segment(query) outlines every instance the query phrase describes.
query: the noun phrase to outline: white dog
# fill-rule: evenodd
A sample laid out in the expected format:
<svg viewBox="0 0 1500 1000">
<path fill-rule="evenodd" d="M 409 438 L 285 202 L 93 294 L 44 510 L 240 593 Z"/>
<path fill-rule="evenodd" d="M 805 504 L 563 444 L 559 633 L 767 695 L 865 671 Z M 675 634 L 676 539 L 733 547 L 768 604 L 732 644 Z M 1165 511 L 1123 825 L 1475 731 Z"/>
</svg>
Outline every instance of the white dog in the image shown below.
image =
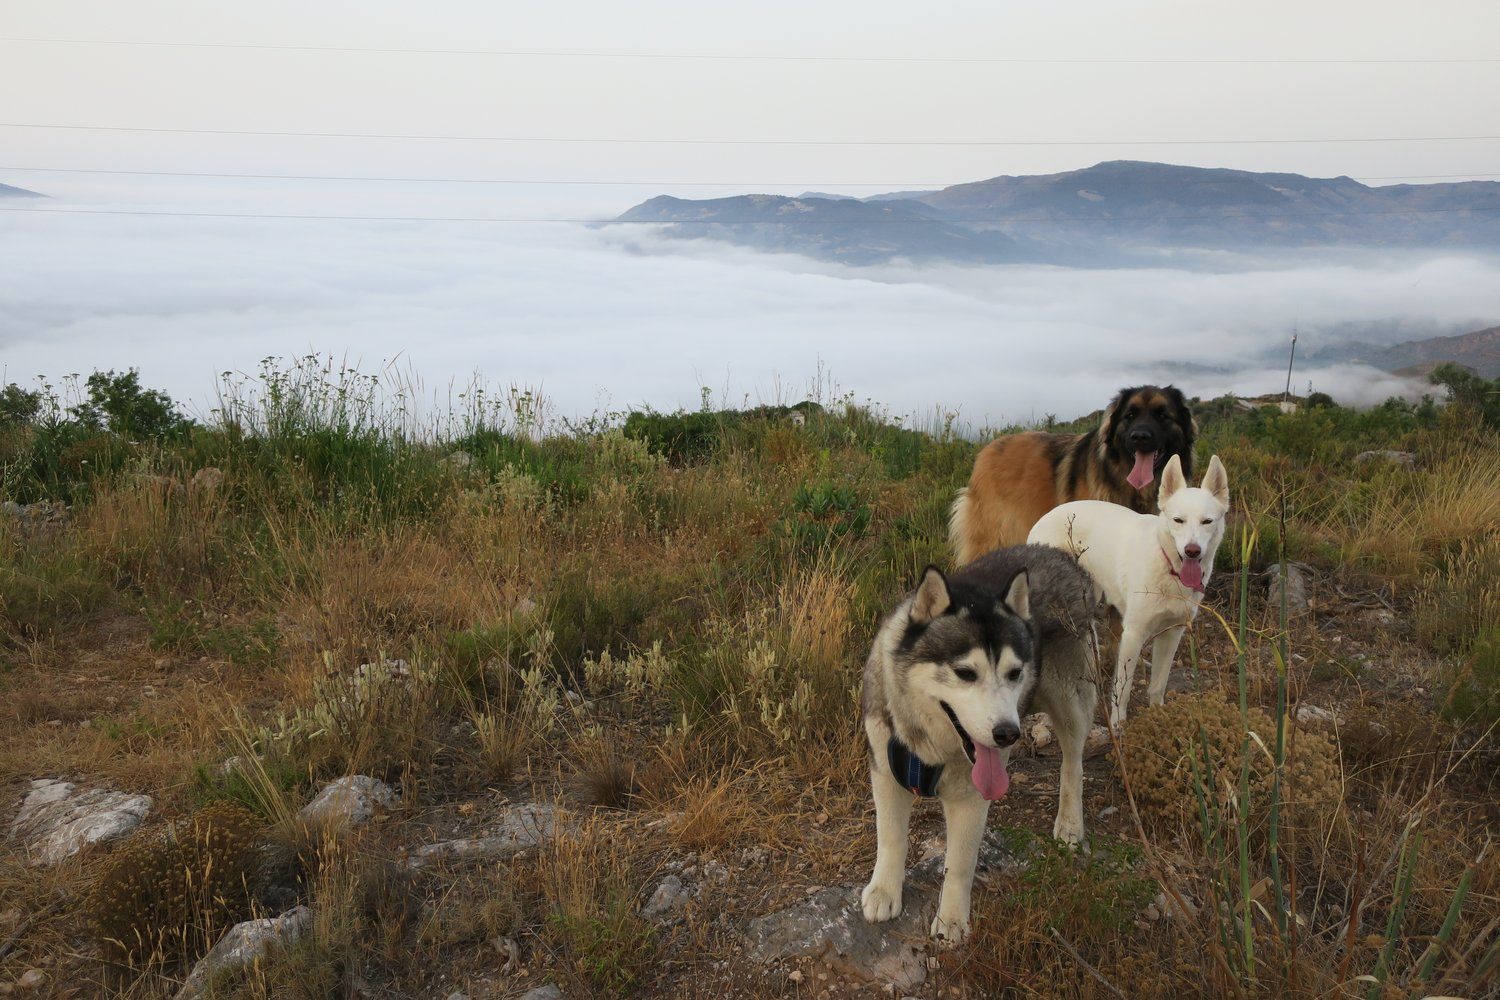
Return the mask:
<svg viewBox="0 0 1500 1000">
<path fill-rule="evenodd" d="M 1186 627 L 1195 619 L 1224 532 L 1229 500 L 1228 474 L 1217 456 L 1213 457 L 1199 488 L 1188 487 L 1176 455 L 1166 465 L 1161 479 L 1158 515 L 1142 514 L 1116 504 L 1091 500 L 1064 503 L 1044 515 L 1031 530 L 1027 542 L 1056 546 L 1072 553 L 1098 586 L 1103 598 L 1122 617 L 1122 634 L 1112 692 L 1110 720 L 1115 727 L 1123 723 L 1142 645 L 1152 639 L 1151 676 L 1148 691 L 1150 705 L 1162 705 L 1171 664 Z"/>
</svg>

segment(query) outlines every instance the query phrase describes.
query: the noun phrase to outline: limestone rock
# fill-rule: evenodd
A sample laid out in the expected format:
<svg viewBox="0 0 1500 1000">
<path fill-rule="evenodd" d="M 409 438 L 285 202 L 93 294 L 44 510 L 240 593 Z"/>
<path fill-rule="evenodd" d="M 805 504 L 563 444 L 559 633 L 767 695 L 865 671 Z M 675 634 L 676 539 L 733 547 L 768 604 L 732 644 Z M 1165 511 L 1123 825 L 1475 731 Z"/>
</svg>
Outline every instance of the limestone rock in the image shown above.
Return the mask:
<svg viewBox="0 0 1500 1000">
<path fill-rule="evenodd" d="M 32 856 L 32 865 L 55 864 L 93 844 L 117 838 L 135 830 L 153 806 L 151 797 L 98 789 L 80 790 L 74 783 L 49 779 L 31 781 L 31 788 L 10 828 L 12 837 L 23 842 Z"/>
<path fill-rule="evenodd" d="M 274 949 L 291 944 L 308 931 L 312 921 L 312 913 L 306 906 L 299 906 L 274 918 L 266 918 L 242 922 L 229 929 L 214 947 L 193 967 L 176 996 L 176 1000 L 195 1000 L 206 996 L 211 981 L 217 976 L 232 970 L 247 968 Z"/>
<path fill-rule="evenodd" d="M 437 861 L 503 860 L 527 848 L 536 846 L 554 835 L 558 822 L 554 808 L 547 804 L 527 803 L 510 808 L 500 818 L 496 832 L 486 837 L 445 841 L 416 847 L 409 852 L 407 863 L 410 867 L 418 868 Z"/>
<path fill-rule="evenodd" d="M 380 811 L 392 808 L 396 804 L 393 790 L 382 781 L 365 775 L 350 775 L 325 784 L 315 798 L 299 811 L 298 816 L 306 827 L 332 832 L 367 823 Z"/>
<path fill-rule="evenodd" d="M 747 931 L 747 953 L 754 961 L 769 962 L 806 956 L 819 957 L 839 971 L 865 981 L 889 984 L 899 989 L 912 989 L 926 980 L 930 922 L 936 910 L 942 878 L 942 857 L 934 857 L 911 868 L 905 882 L 902 913 L 891 921 L 873 925 L 865 921 L 859 901 L 863 885 L 847 885 L 815 890 L 807 899 L 782 910 L 752 920 Z M 978 867 L 980 874 L 1023 864 L 992 834 L 982 842 Z"/>
<path fill-rule="evenodd" d="M 1308 580 L 1312 571 L 1310 566 L 1296 562 L 1287 562 L 1285 566 L 1285 584 L 1288 614 L 1294 614 L 1309 609 Z M 1267 568 L 1264 574 L 1267 584 L 1266 600 L 1271 609 L 1280 609 L 1282 597 L 1282 564 L 1277 563 Z"/>
</svg>

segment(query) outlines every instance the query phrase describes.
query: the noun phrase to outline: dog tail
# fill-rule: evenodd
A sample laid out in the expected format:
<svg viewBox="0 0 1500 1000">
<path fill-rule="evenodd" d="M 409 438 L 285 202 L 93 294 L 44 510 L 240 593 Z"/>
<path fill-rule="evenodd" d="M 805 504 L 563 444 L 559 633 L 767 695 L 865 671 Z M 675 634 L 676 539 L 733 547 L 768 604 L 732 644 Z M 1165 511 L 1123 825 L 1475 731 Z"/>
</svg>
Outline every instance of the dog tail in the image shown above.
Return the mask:
<svg viewBox="0 0 1500 1000">
<path fill-rule="evenodd" d="M 971 517 L 972 502 L 969 487 L 962 487 L 958 491 L 950 510 L 948 526 L 949 542 L 954 554 L 956 565 L 961 566 L 966 564 L 983 552 L 974 550 Z"/>
</svg>

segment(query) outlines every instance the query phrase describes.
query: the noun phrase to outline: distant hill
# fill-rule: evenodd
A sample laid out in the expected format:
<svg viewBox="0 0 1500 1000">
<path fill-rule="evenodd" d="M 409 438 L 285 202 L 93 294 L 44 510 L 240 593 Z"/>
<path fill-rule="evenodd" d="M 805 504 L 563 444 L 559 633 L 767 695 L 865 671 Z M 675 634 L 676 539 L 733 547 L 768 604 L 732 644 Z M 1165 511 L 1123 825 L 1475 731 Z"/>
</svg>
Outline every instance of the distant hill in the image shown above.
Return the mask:
<svg viewBox="0 0 1500 1000">
<path fill-rule="evenodd" d="M 25 189 L 2 184 L 0 184 L 0 198 L 13 197 L 46 197 L 45 195 Z"/>
<path fill-rule="evenodd" d="M 1500 378 L 1500 325 L 1460 335 L 1439 337 L 1402 343 L 1387 347 L 1356 345 L 1345 350 L 1349 358 L 1385 370 L 1405 374 L 1424 375 L 1440 363 L 1453 362 L 1466 366 L 1486 378 Z"/>
<path fill-rule="evenodd" d="M 872 202 L 843 198 L 748 195 L 710 200 L 685 200 L 662 195 L 636 206 L 617 218 L 621 222 L 651 221 L 670 224 L 666 232 L 677 237 L 715 239 L 765 251 L 797 253 L 866 266 L 896 257 L 976 263 L 992 263 L 1023 258 L 1015 242 L 999 232 L 983 232 L 943 221 L 939 210 L 915 201 Z"/>
<path fill-rule="evenodd" d="M 1162 251 L 1217 250 L 1262 251 L 1278 248 L 1347 247 L 1432 247 L 1500 250 L 1500 181 L 1371 187 L 1347 177 L 1321 179 L 1292 174 L 1189 167 L 1138 161 L 1108 161 L 1082 170 L 1035 176 L 1002 176 L 932 191 L 895 192 L 858 199 L 818 194 L 795 199 L 754 195 L 699 201 L 660 197 L 629 210 L 618 221 L 652 220 L 675 224 L 672 235 L 719 239 L 759 249 L 801 253 L 854 263 L 872 263 L 897 257 L 962 262 L 1030 261 L 1105 266 L 1159 259 Z M 891 210 L 886 217 L 860 213 L 856 206 Z"/>
</svg>

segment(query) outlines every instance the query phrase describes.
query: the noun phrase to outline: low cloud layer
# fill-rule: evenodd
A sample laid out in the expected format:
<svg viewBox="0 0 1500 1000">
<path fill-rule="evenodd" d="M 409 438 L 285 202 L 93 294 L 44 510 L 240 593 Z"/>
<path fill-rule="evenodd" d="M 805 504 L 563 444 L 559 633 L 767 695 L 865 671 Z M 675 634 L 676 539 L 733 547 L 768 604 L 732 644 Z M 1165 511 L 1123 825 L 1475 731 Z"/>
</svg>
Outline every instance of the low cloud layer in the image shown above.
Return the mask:
<svg viewBox="0 0 1500 1000">
<path fill-rule="evenodd" d="M 1169 378 L 1193 394 L 1258 393 L 1281 388 L 1285 345 L 1295 324 L 1307 350 L 1383 323 L 1384 339 L 1452 332 L 1500 318 L 1500 262 L 1464 257 L 1365 259 L 1218 273 L 1153 270 L 1083 271 L 1040 267 L 844 269 L 799 258 L 761 256 L 705 242 L 664 241 L 646 230 L 565 225 L 329 222 L 0 213 L 0 349 L 6 381 L 135 366 L 146 383 L 207 408 L 219 372 L 254 371 L 262 357 L 330 353 L 373 370 L 395 357 L 433 388 L 472 378 L 539 387 L 566 416 L 635 405 L 697 406 L 701 384 L 729 401 L 801 398 L 818 371 L 830 372 L 842 387 L 905 414 L 952 408 L 976 426 L 1096 409 L 1122 383 Z M 1360 365 L 1299 364 L 1292 381 L 1358 405 L 1421 389 Z"/>
</svg>

